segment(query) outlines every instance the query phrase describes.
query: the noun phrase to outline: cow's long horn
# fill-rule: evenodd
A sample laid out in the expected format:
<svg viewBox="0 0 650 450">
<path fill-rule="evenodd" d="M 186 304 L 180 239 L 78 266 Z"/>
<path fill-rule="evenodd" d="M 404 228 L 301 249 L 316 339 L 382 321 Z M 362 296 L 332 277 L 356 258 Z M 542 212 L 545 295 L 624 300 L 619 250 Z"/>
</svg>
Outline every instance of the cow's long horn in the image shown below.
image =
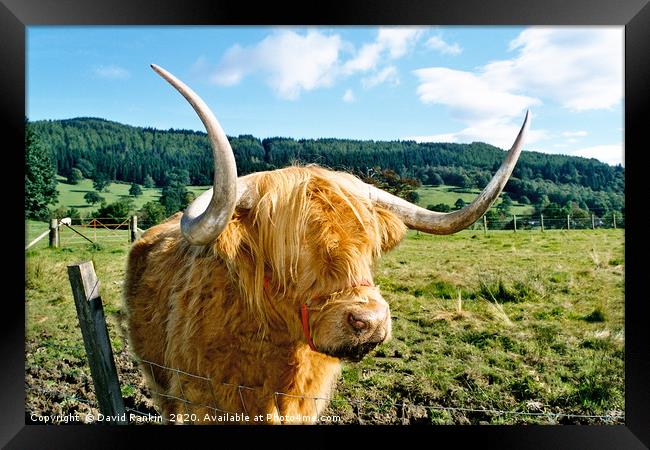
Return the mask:
<svg viewBox="0 0 650 450">
<path fill-rule="evenodd" d="M 433 234 L 452 234 L 465 228 L 480 218 L 489 208 L 499 195 L 509 179 L 523 147 L 523 143 L 530 121 L 530 112 L 527 111 L 522 127 L 512 147 L 494 176 L 485 188 L 473 202 L 460 210 L 449 213 L 442 213 L 428 210 L 415 205 L 373 186 L 367 184 L 358 191 L 360 195 L 369 195 L 374 203 L 391 211 L 400 217 L 407 227 Z"/>
<path fill-rule="evenodd" d="M 228 223 L 231 218 L 236 206 L 238 198 L 237 191 L 237 170 L 233 152 L 226 135 L 212 112 L 202 99 L 190 88 L 170 73 L 156 65 L 152 64 L 153 69 L 181 93 L 192 106 L 205 126 L 211 144 L 214 161 L 214 170 L 213 189 L 200 196 L 188 206 L 181 219 L 181 231 L 185 238 L 193 245 L 203 245 L 208 244 L 216 239 Z"/>
</svg>

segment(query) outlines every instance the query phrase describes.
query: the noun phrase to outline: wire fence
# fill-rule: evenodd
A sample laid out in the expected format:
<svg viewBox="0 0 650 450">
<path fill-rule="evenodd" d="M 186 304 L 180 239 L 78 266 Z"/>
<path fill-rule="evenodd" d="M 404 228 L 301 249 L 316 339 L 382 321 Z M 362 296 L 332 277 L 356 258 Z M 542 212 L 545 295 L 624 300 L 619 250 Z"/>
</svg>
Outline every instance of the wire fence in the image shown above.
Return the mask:
<svg viewBox="0 0 650 450">
<path fill-rule="evenodd" d="M 322 397 L 275 391 L 270 393 L 277 411 L 280 412 L 279 399 L 283 397 L 306 400 L 314 403 L 315 411 L 323 410 L 316 403 L 320 401 L 328 405 L 333 401 L 340 402 L 345 401 L 353 415 L 345 418 L 336 415 L 337 409 L 328 408 L 316 416 L 308 416 L 302 417 L 316 424 L 372 424 L 372 415 L 368 412 L 381 410 L 394 418 L 393 423 L 409 423 L 409 412 L 418 409 L 426 411 L 426 417 L 430 417 L 433 412 L 449 413 L 450 421 L 454 414 L 477 414 L 486 419 L 491 417 L 545 419 L 542 423 L 555 424 L 564 422 L 573 423 L 584 421 L 590 423 L 613 424 L 621 424 L 625 422 L 625 413 L 619 410 L 610 410 L 605 414 L 571 413 L 544 410 L 544 405 L 534 401 L 527 402 L 528 410 L 515 409 L 511 410 L 492 408 L 465 406 L 449 406 L 412 402 L 407 400 L 395 401 L 388 399 L 379 401 L 360 398 Z M 140 363 L 142 368 L 149 367 L 152 376 L 155 381 L 154 367 L 170 372 L 180 382 L 180 376 L 206 384 L 210 388 L 212 395 L 212 404 L 189 400 L 181 387 L 180 396 L 151 390 L 149 386 L 145 392 L 149 399 L 154 396 L 182 403 L 190 412 L 182 414 L 183 418 L 180 422 L 191 424 L 204 421 L 205 413 L 197 413 L 200 409 L 212 411 L 209 417 L 211 422 L 224 423 L 254 422 L 248 411 L 242 391 L 257 392 L 261 395 L 269 395 L 260 388 L 225 382 L 216 382 L 208 376 L 200 375 L 136 357 L 124 349 L 133 365 Z M 66 412 L 58 415 L 44 415 L 50 419 L 43 420 L 41 415 L 34 411 L 26 413 L 32 423 L 67 423 L 74 422 L 91 423 L 103 420 L 96 400 L 78 395 L 61 393 L 63 386 L 57 385 L 47 389 L 33 385 L 25 385 L 29 396 L 37 393 L 56 398 L 59 403 L 74 402 L 85 405 L 88 410 L 85 414 L 79 415 L 79 410 L 75 410 L 73 405 L 68 405 Z M 155 408 L 140 408 L 125 406 L 131 424 L 160 424 L 167 423 Z M 241 405 L 241 410 L 231 410 L 219 407 L 219 401 L 212 388 L 219 385 L 237 390 Z M 78 357 L 85 355 L 85 349 L 81 346 L 77 346 L 46 342 L 42 346 L 70 352 Z"/>
<path fill-rule="evenodd" d="M 121 244 L 128 245 L 134 240 L 134 226 L 136 235 L 142 234 L 143 230 L 137 226 L 137 220 L 133 220 L 135 216 L 130 216 L 119 218 L 112 217 L 87 219 L 81 218 L 75 218 L 53 219 L 49 226 L 49 246 L 62 248 L 82 244 L 100 245 L 102 243 L 117 245 Z M 26 250 L 30 248 L 41 248 L 48 245 L 46 238 L 48 234 L 45 222 L 42 227 L 26 230 L 28 237 L 42 230 L 45 231 L 26 245 Z"/>
<path fill-rule="evenodd" d="M 605 216 L 598 216 L 595 214 L 582 214 L 574 215 L 568 214 L 564 215 L 556 213 L 552 215 L 536 214 L 526 214 L 528 215 L 515 214 L 508 216 L 502 216 L 498 219 L 491 219 L 486 216 L 479 220 L 468 228 L 476 230 L 481 229 L 487 232 L 489 230 L 509 230 L 518 231 L 525 230 L 534 231 L 557 230 L 581 230 L 610 229 L 625 228 L 625 215 L 618 213 L 612 213 Z"/>
<path fill-rule="evenodd" d="M 601 211 L 596 211 L 589 213 L 584 212 L 577 214 L 563 214 L 558 210 L 545 214 L 515 214 L 508 216 L 501 215 L 497 218 L 490 218 L 486 215 L 467 228 L 471 230 L 481 230 L 487 233 L 492 230 L 533 231 L 558 230 L 588 230 L 625 228 L 625 215 L 619 212 Z M 50 238 L 50 246 L 62 247 L 83 244 L 98 244 L 102 242 L 128 245 L 138 236 L 154 224 L 147 221 L 138 221 L 136 216 L 126 217 L 88 218 L 76 218 L 58 219 L 58 232 L 54 242 Z M 43 223 L 43 233 L 26 246 L 26 248 L 44 246 L 42 239 L 48 235 Z M 36 231 L 27 233 L 32 235 L 41 231 L 41 227 Z"/>
</svg>

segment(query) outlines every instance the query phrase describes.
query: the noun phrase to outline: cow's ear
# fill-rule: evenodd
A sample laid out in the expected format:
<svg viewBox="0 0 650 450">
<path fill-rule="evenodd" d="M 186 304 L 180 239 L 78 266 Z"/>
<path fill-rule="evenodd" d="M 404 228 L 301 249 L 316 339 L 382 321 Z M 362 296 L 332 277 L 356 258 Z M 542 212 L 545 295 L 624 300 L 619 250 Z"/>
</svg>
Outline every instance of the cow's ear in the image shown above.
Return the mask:
<svg viewBox="0 0 650 450">
<path fill-rule="evenodd" d="M 399 244 L 406 234 L 407 228 L 401 220 L 394 214 L 382 208 L 376 208 L 375 211 L 380 224 L 381 240 L 381 248 L 383 253 L 390 251 Z"/>
</svg>

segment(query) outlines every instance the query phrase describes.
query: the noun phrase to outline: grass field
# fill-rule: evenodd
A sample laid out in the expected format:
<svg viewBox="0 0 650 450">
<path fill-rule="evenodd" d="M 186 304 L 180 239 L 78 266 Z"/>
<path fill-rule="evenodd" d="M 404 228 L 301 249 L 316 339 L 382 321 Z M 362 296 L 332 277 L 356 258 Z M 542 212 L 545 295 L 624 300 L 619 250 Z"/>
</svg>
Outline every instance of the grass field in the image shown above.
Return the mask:
<svg viewBox="0 0 650 450">
<path fill-rule="evenodd" d="M 77 208 L 84 217 L 100 208 L 100 204 L 90 205 L 85 201 L 84 196 L 87 192 L 96 191 L 93 187 L 93 181 L 90 179 L 83 179 L 77 184 L 73 185 L 66 182 L 65 177 L 57 176 L 58 182 L 57 186 L 58 196 L 58 201 L 53 207 Z M 111 183 L 108 188 L 108 192 L 101 192 L 100 195 L 105 198 L 107 203 L 111 203 L 124 198 L 133 198 L 136 209 L 140 208 L 146 203 L 150 201 L 158 201 L 161 195 L 162 188 L 142 188 L 143 195 L 135 197 L 129 196 L 130 183 Z M 188 186 L 188 190 L 198 194 L 206 190 L 211 186 Z"/>
<path fill-rule="evenodd" d="M 98 209 L 100 205 L 90 206 L 84 199 L 84 195 L 88 192 L 94 191 L 91 179 L 84 179 L 75 185 L 68 184 L 64 177 L 58 176 L 58 202 L 54 207 L 77 208 L 84 217 Z M 467 189 L 444 185 L 442 186 L 423 186 L 417 191 L 420 195 L 419 205 L 425 208 L 429 205 L 443 203 L 453 207 L 456 201 L 460 198 L 469 203 L 480 193 L 480 189 Z M 123 198 L 129 198 L 130 183 L 113 183 L 108 187 L 109 191 L 100 193 L 107 203 L 111 203 Z M 142 188 L 143 196 L 132 197 L 137 210 L 150 201 L 158 201 L 161 195 L 161 188 Z M 527 215 L 533 212 L 533 206 L 514 203 L 511 209 L 513 214 Z M 197 195 L 211 187 L 209 186 L 187 186 L 189 190 Z"/>
<path fill-rule="evenodd" d="M 418 205 L 425 208 L 429 205 L 433 205 L 443 203 L 453 207 L 455 203 L 459 198 L 468 203 L 474 200 L 481 191 L 480 189 L 469 189 L 442 185 L 440 186 L 423 186 L 417 190 L 420 195 Z M 525 215 L 533 214 L 534 209 L 532 205 L 526 205 L 513 202 L 511 209 L 512 214 Z M 499 205 L 500 200 L 497 200 L 493 206 Z"/>
<path fill-rule="evenodd" d="M 384 257 L 374 276 L 392 310 L 393 337 L 358 363 L 346 363 L 335 394 L 325 414 L 339 416 L 342 423 L 411 424 L 623 423 L 624 399 L 624 230 L 537 231 L 494 231 L 487 234 L 467 230 L 451 236 L 431 236 L 411 232 L 399 247 Z M 123 242 L 108 241 L 99 247 L 83 244 L 57 249 L 37 246 L 26 253 L 26 411 L 44 415 L 97 412 L 66 270 L 68 264 L 92 259 L 99 279 L 126 406 L 142 412 L 154 412 L 146 390 L 119 331 L 121 289 L 128 246 L 125 238 Z M 28 236 L 38 235 L 40 223 L 28 223 Z M 607 420 L 577 416 L 585 415 L 610 416 Z"/>
</svg>

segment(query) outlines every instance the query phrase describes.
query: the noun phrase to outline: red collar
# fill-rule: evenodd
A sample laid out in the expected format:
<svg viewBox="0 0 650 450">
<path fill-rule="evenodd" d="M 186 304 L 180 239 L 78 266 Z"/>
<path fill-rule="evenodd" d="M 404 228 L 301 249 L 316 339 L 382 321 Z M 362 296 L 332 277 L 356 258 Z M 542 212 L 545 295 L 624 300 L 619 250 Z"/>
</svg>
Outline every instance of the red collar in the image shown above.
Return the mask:
<svg viewBox="0 0 650 450">
<path fill-rule="evenodd" d="M 307 303 L 301 303 L 301 318 L 304 335 L 311 350 L 317 351 L 312 339 L 310 331 L 309 322 Z"/>
</svg>

